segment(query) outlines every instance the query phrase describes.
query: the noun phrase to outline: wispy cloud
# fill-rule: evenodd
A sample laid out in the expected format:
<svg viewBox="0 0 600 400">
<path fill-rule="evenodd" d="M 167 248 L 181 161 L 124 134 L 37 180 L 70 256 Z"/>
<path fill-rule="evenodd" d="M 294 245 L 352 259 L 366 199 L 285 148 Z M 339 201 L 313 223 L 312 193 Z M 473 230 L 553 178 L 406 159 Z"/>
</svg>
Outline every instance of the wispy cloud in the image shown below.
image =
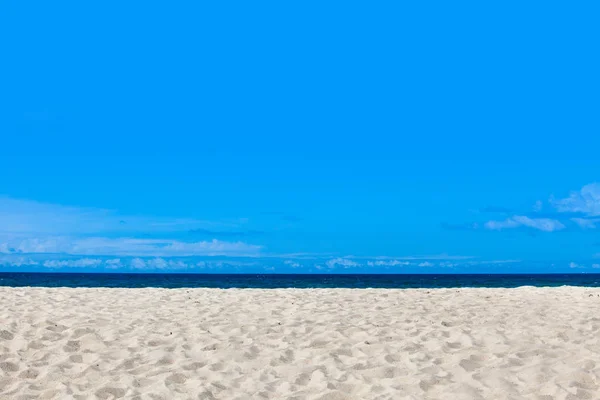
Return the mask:
<svg viewBox="0 0 600 400">
<path fill-rule="evenodd" d="M 256 256 L 261 252 L 261 246 L 249 244 L 241 241 L 223 241 L 212 236 L 212 240 L 188 241 L 160 237 L 177 235 L 192 230 L 201 230 L 207 233 L 216 232 L 213 227 L 232 228 L 228 223 L 203 221 L 191 219 L 161 218 L 122 215 L 114 211 L 103 209 L 72 207 L 4 197 L 0 197 L 0 253 L 9 254 L 13 253 L 26 254 L 40 253 L 94 256 L 98 255 L 125 256 L 176 256 L 219 255 Z M 230 238 L 238 236 L 236 231 L 228 233 Z M 160 238 L 149 238 L 149 233 Z M 248 236 L 257 232 L 247 232 Z M 224 230 L 223 236 L 228 236 Z"/>
<path fill-rule="evenodd" d="M 35 266 L 40 265 L 40 262 L 30 257 L 20 256 L 13 256 L 9 257 L 5 256 L 0 256 L 0 266 L 22 267 L 23 266 Z"/>
<path fill-rule="evenodd" d="M 181 271 L 193 269 L 203 269 L 208 263 L 191 260 L 154 258 L 132 258 L 120 259 L 86 258 L 50 259 L 42 261 L 37 261 L 31 258 L 2 256 L 0 259 L 0 266 L 16 267 L 29 266 L 27 267 L 38 266 L 54 270 L 65 269 L 108 270 L 121 269 L 137 271 L 155 271 L 160 270 Z M 217 263 L 210 263 L 214 267 Z"/>
<path fill-rule="evenodd" d="M 82 267 L 80 268 L 89 267 L 96 267 L 104 263 L 102 260 L 98 259 L 82 258 L 84 259 L 66 260 L 48 260 L 43 263 L 44 267 L 52 268 L 77 267 Z"/>
<path fill-rule="evenodd" d="M 334 268 L 338 266 L 344 267 L 345 268 L 361 266 L 358 262 L 345 258 L 336 258 L 327 261 L 326 264 L 329 268 Z"/>
<path fill-rule="evenodd" d="M 222 255 L 255 256 L 260 254 L 261 246 L 253 245 L 242 242 L 226 242 L 217 240 L 194 242 L 187 242 L 165 239 L 113 238 L 99 237 L 81 238 L 64 236 L 56 237 L 34 238 L 9 236 L 0 238 L 0 253 L 19 253 L 23 254 L 32 253 L 85 255 L 141 256 L 215 256 Z"/>
<path fill-rule="evenodd" d="M 578 191 L 572 191 L 567 198 L 557 199 L 551 196 L 547 204 L 539 200 L 534 203 L 532 209 L 518 212 L 501 206 L 489 206 L 481 209 L 476 213 L 490 213 L 507 214 L 506 219 L 494 219 L 483 222 L 457 223 L 452 224 L 446 223 L 441 224 L 442 228 L 448 230 L 477 230 L 482 229 L 499 231 L 520 228 L 526 230 L 533 236 L 533 231 L 552 232 L 575 229 L 584 229 L 588 230 L 597 228 L 600 219 L 600 194 L 600 184 L 592 183 L 583 187 Z"/>
<path fill-rule="evenodd" d="M 118 259 L 110 259 L 105 261 L 105 263 L 108 269 L 116 269 L 122 266 L 121 259 L 117 258 Z"/>
<path fill-rule="evenodd" d="M 499 230 L 515 228 L 519 227 L 521 225 L 511 218 L 501 221 L 496 221 L 492 220 L 485 223 L 484 226 L 486 229 L 493 230 Z"/>
<path fill-rule="evenodd" d="M 596 227 L 596 223 L 600 222 L 600 219 L 595 219 L 575 218 L 571 218 L 570 220 L 575 223 L 580 227 L 583 229 L 595 229 Z"/>
<path fill-rule="evenodd" d="M 569 268 L 574 269 L 578 269 L 583 268 L 583 266 L 579 264 L 574 262 L 570 262 L 569 264 Z"/>
<path fill-rule="evenodd" d="M 378 266 L 403 266 L 410 265 L 410 262 L 406 261 L 394 260 L 377 260 L 375 261 L 369 261 L 368 260 L 367 265 L 371 267 Z"/>
<path fill-rule="evenodd" d="M 551 204 L 560 212 L 578 212 L 586 214 L 590 216 L 600 216 L 600 183 L 592 183 L 583 187 L 578 191 L 574 191 L 570 193 L 569 197 L 562 199 L 554 200 L 556 199 L 551 199 Z"/>
<path fill-rule="evenodd" d="M 552 232 L 564 229 L 566 226 L 557 220 L 546 218 L 531 218 L 526 216 L 516 215 L 501 221 L 489 221 L 484 224 L 484 228 L 491 230 L 498 230 L 511 229 L 521 227 L 525 227 L 547 232 Z"/>
<path fill-rule="evenodd" d="M 147 269 L 152 270 L 184 270 L 197 267 L 202 268 L 205 266 L 205 263 L 200 263 L 186 262 L 182 260 L 165 259 L 161 258 L 143 259 L 139 258 L 135 258 L 130 262 L 130 266 L 134 269 L 145 270 Z"/>
<path fill-rule="evenodd" d="M 301 264 L 293 260 L 286 260 L 285 259 L 284 264 L 290 266 L 292 268 L 298 268 L 302 265 Z"/>
<path fill-rule="evenodd" d="M 375 257 L 361 256 L 346 256 L 343 258 L 358 259 L 365 259 L 388 260 L 409 260 L 407 261 L 416 260 L 466 260 L 476 258 L 472 256 L 456 255 L 451 255 L 443 253 L 441 254 L 425 255 L 403 256 L 379 256 Z"/>
<path fill-rule="evenodd" d="M 382 260 L 374 258 L 362 261 L 351 260 L 345 257 L 323 258 L 316 260 L 303 260 L 299 262 L 293 259 L 262 258 L 200 257 L 126 257 L 79 256 L 36 254 L 28 255 L 10 254 L 4 255 L 0 254 L 0 268 L 12 270 L 57 270 L 72 271 L 77 270 L 92 271 L 119 271 L 140 273 L 155 272 L 177 272 L 262 273 L 266 271 L 280 273 L 290 272 L 299 273 L 325 272 L 330 273 L 400 273 L 444 273 L 461 271 L 465 272 L 512 271 L 529 268 L 533 271 L 543 271 L 551 268 L 565 272 L 573 268 L 580 272 L 587 271 L 597 271 L 599 263 L 588 259 L 577 259 L 571 263 L 563 263 L 556 266 L 545 263 L 533 264 L 519 260 L 418 260 L 406 261 L 391 259 Z"/>
</svg>

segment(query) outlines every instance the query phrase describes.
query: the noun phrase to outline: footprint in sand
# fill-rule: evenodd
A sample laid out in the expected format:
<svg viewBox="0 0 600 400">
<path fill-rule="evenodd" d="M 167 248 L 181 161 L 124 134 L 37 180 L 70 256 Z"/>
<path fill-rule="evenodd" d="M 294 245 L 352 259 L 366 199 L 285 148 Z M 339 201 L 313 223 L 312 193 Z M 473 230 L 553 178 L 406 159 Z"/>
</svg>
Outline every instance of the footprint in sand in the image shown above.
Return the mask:
<svg viewBox="0 0 600 400">
<path fill-rule="evenodd" d="M 20 369 L 19 368 L 18 364 L 12 362 L 4 361 L 5 362 L 0 362 L 0 370 L 1 370 L 6 373 L 13 373 L 18 371 Z"/>
</svg>

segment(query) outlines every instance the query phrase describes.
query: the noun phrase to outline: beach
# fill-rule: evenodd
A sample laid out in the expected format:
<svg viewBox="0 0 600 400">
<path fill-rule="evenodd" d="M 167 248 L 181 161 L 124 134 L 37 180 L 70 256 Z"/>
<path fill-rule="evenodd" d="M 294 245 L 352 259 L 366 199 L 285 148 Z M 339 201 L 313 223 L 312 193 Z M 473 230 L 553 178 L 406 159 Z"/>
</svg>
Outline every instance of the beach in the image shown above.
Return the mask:
<svg viewBox="0 0 600 400">
<path fill-rule="evenodd" d="M 600 289 L 569 287 L 552 288 L 476 289 L 177 289 L 21 288 L 0 287 L 0 399 L 320 399 L 324 400 L 365 399 L 600 399 Z"/>
</svg>

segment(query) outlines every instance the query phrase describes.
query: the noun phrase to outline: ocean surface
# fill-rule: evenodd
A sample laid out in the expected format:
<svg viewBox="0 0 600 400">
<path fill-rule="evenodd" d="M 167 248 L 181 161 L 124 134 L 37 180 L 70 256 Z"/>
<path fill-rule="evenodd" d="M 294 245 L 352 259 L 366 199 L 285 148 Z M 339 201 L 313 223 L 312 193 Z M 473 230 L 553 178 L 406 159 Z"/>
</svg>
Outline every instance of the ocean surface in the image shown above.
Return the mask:
<svg viewBox="0 0 600 400">
<path fill-rule="evenodd" d="M 263 275 L 251 274 L 154 274 L 82 273 L 0 273 L 0 286 L 19 287 L 105 287 L 138 288 L 150 287 L 165 288 L 334 288 L 443 288 L 466 287 L 493 287 L 506 288 L 524 286 L 573 286 L 600 287 L 600 274 L 436 274 L 354 275 L 347 274 L 333 275 L 309 275 L 305 274 L 287 275 L 267 274 Z"/>
</svg>

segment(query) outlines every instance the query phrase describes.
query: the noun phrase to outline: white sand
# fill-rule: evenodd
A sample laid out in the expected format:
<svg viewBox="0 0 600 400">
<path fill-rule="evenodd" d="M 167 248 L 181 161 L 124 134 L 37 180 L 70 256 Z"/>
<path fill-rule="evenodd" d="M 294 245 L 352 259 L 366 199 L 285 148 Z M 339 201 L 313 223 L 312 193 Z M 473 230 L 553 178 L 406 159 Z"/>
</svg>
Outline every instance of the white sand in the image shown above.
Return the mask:
<svg viewBox="0 0 600 400">
<path fill-rule="evenodd" d="M 600 289 L 558 288 L 403 290 L 344 290 L 74 289 L 0 288 L 0 399 L 108 399 L 119 398 L 154 399 L 600 399 Z"/>
</svg>

